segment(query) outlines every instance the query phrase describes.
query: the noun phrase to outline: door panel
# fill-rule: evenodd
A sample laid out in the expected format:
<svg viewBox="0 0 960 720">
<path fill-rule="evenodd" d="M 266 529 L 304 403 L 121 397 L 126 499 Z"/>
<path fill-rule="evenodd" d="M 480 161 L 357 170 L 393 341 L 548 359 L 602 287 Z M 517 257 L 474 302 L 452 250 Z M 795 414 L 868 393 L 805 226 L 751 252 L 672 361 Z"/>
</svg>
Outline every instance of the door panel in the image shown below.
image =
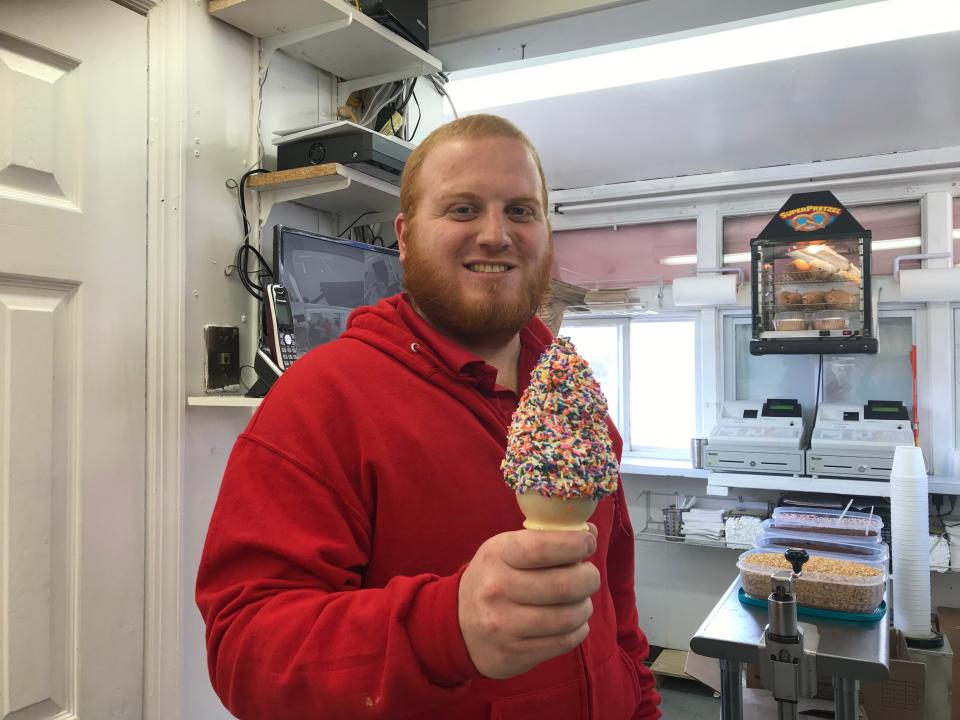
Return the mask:
<svg viewBox="0 0 960 720">
<path fill-rule="evenodd" d="M 134 719 L 142 716 L 144 544 L 145 410 L 147 35 L 146 19 L 107 0 L 4 0 L 0 5 L 0 717 L 5 720 Z"/>
</svg>

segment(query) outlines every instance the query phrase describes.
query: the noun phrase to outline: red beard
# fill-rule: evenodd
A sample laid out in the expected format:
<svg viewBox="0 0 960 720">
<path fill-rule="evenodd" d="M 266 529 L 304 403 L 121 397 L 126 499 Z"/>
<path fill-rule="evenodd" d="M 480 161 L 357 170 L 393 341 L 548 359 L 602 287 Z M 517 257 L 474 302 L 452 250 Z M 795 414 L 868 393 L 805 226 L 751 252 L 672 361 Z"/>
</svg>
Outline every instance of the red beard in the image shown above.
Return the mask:
<svg viewBox="0 0 960 720">
<path fill-rule="evenodd" d="M 404 284 L 418 309 L 435 328 L 464 345 L 492 347 L 504 345 L 529 322 L 539 307 L 549 287 L 553 262 L 553 245 L 551 237 L 548 251 L 538 267 L 510 272 L 524 272 L 529 277 L 522 293 L 511 293 L 514 297 L 504 297 L 499 283 L 490 283 L 486 298 L 481 301 L 466 298 L 455 278 L 428 253 L 420 249 L 415 236 L 408 243 L 404 264 Z"/>
</svg>

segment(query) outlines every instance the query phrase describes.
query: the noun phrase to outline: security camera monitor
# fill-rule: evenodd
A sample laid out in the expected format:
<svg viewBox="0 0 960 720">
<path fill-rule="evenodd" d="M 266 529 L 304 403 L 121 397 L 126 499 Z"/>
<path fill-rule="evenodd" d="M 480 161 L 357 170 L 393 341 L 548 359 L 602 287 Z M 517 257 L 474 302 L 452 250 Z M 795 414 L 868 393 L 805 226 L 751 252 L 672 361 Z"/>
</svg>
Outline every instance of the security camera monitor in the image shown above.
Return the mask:
<svg viewBox="0 0 960 720">
<path fill-rule="evenodd" d="M 361 306 L 376 304 L 381 299 L 402 292 L 403 275 L 398 251 L 283 226 L 277 224 L 274 229 L 274 265 L 276 281 L 286 289 L 293 315 L 297 347 L 301 355 L 338 337 L 346 327 L 347 318 L 353 310 Z"/>
</svg>

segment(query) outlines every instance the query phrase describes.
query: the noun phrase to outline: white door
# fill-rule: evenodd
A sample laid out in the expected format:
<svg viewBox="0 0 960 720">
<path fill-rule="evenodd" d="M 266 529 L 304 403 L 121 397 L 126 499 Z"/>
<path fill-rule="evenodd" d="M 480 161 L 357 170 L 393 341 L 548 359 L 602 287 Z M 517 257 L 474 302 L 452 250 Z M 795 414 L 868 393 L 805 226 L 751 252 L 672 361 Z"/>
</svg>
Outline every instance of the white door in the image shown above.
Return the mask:
<svg viewBox="0 0 960 720">
<path fill-rule="evenodd" d="M 147 46 L 147 19 L 108 0 L 0 0 L 0 718 L 7 720 L 131 720 L 142 716 L 144 564 Z"/>
</svg>

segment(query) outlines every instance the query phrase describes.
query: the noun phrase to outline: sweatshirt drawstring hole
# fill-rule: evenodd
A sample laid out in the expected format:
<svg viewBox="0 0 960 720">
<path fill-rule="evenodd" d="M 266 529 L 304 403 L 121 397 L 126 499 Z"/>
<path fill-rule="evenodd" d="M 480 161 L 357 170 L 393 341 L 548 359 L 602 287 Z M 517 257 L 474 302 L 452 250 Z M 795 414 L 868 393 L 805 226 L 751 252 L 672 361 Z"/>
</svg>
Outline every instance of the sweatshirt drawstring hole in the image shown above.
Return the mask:
<svg viewBox="0 0 960 720">
<path fill-rule="evenodd" d="M 411 343 L 410 348 L 412 352 L 417 353 L 418 353 L 420 349 L 418 343 L 414 342 L 415 343 Z"/>
</svg>

